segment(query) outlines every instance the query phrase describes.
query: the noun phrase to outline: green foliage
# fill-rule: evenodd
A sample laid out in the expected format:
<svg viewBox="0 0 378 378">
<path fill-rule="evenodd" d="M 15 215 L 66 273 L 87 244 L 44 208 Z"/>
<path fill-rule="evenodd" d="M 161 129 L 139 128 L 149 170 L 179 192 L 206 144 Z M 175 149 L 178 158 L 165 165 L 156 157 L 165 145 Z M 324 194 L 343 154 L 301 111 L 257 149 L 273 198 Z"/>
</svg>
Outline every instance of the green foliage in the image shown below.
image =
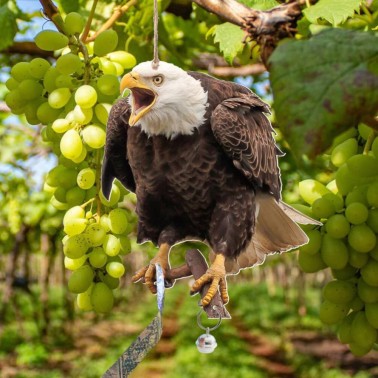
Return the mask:
<svg viewBox="0 0 378 378">
<path fill-rule="evenodd" d="M 376 35 L 369 33 L 365 33 L 339 29 L 333 29 L 319 34 L 308 40 L 290 41 L 279 46 L 271 57 L 271 82 L 275 99 L 274 106 L 276 117 L 282 131 L 293 151 L 299 158 L 304 154 L 312 157 L 324 151 L 331 143 L 333 137 L 355 125 L 363 118 L 376 113 L 378 101 L 378 93 L 376 89 L 378 82 L 378 48 Z"/>
<path fill-rule="evenodd" d="M 8 4 L 0 5 L 0 28 L 2 31 L 2 36 L 0 40 L 0 51 L 6 48 L 11 45 L 16 34 L 18 29 L 17 26 L 15 13 L 11 10 Z"/>
<path fill-rule="evenodd" d="M 219 25 L 214 26 L 209 32 L 214 36 L 214 42 L 219 44 L 219 48 L 227 62 L 231 64 L 236 56 L 243 50 L 244 45 L 242 41 L 244 34 L 243 30 L 237 26 L 227 22 Z"/>
<path fill-rule="evenodd" d="M 259 10 L 265 10 L 270 9 L 280 4 L 277 1 L 273 0 L 241 0 L 240 2 L 251 8 Z"/>
<path fill-rule="evenodd" d="M 344 22 L 348 18 L 353 16 L 354 12 L 358 10 L 360 6 L 361 0 L 321 0 L 316 3 L 303 11 L 304 14 L 309 21 L 313 23 L 317 22 L 319 18 L 327 21 L 334 26 L 336 26 Z"/>
</svg>

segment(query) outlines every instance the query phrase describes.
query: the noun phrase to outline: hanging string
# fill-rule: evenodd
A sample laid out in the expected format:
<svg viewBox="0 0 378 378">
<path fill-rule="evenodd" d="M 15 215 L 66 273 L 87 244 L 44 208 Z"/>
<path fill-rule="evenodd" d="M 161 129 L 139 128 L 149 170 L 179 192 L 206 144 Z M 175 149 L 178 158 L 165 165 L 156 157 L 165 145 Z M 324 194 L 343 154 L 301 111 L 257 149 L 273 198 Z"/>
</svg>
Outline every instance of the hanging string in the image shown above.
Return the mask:
<svg viewBox="0 0 378 378">
<path fill-rule="evenodd" d="M 153 17 L 154 25 L 154 41 L 153 39 L 154 47 L 154 55 L 152 63 L 152 67 L 153 69 L 157 69 L 159 65 L 158 48 L 158 17 L 159 19 L 158 12 L 158 1 L 156 0 L 154 0 L 154 19 Z"/>
</svg>

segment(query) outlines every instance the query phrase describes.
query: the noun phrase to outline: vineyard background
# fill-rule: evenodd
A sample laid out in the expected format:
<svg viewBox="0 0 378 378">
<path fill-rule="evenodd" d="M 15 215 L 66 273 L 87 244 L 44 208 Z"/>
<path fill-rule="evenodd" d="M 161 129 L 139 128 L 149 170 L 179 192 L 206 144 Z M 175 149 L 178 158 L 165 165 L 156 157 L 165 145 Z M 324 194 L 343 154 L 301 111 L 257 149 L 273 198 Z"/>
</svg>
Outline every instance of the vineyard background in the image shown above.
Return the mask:
<svg viewBox="0 0 378 378">
<path fill-rule="evenodd" d="M 80 311 L 75 304 L 75 296 L 68 291 L 67 282 L 71 273 L 65 267 L 62 247 L 64 210 L 51 206 L 51 193 L 46 189 L 45 176 L 57 163 L 54 147 L 42 137 L 43 124 L 30 125 L 22 114 L 12 114 L 4 99 L 8 91 L 5 84 L 15 63 L 42 56 L 54 63 L 58 54 L 37 49 L 32 39 L 42 28 L 55 29 L 54 24 L 41 15 L 41 9 L 48 1 L 2 0 L 0 4 L 0 27 L 4 35 L 0 45 L 0 141 L 0 377 L 100 377 L 151 320 L 156 312 L 156 300 L 142 284 L 131 284 L 131 275 L 147 262 L 155 251 L 150 245 L 138 246 L 135 242 L 135 217 L 130 234 L 132 252 L 123 257 L 127 271 L 115 293 L 115 305 L 111 313 L 104 315 Z M 298 264 L 298 250 L 278 256 L 271 256 L 263 265 L 228 279 L 232 320 L 224 322 L 214 334 L 219 344 L 213 355 L 199 355 L 194 343 L 202 331 L 197 327 L 198 297 L 189 296 L 190 279 L 182 279 L 171 289 L 166 291 L 162 340 L 134 372 L 133 377 L 171 378 L 178 377 L 234 378 L 261 377 L 345 378 L 353 376 L 359 378 L 378 377 L 378 351 L 373 351 L 362 357 L 356 357 L 336 337 L 336 326 L 325 326 L 319 319 L 322 287 L 333 277 L 329 268 L 315 273 L 303 273 Z M 310 177 L 328 184 L 334 174 L 329 162 L 330 143 L 344 132 L 363 123 L 376 130 L 376 94 L 372 95 L 376 87 L 364 88 L 365 113 L 360 112 L 358 119 L 347 120 L 341 115 L 337 121 L 344 122 L 342 126 L 312 129 L 314 139 L 308 140 L 303 128 L 296 134 L 286 125 L 291 122 L 282 116 L 283 109 L 273 102 L 271 74 L 277 78 L 282 71 L 267 71 L 264 65 L 275 47 L 268 44 L 259 49 L 253 39 L 243 43 L 244 34 L 237 26 L 223 23 L 230 15 L 224 10 L 221 19 L 189 1 L 164 1 L 158 3 L 165 12 L 161 15 L 160 50 L 161 57 L 186 69 L 199 70 L 249 86 L 274 108 L 272 120 L 279 146 L 286 154 L 280 161 L 284 189 L 283 198 L 287 203 L 301 203 L 297 183 Z M 125 13 L 110 26 L 118 33 L 120 50 L 126 48 L 140 62 L 152 59 L 152 0 L 98 1 L 91 30 L 99 30 L 115 13 L 116 6 L 121 6 Z M 308 8 L 290 37 L 304 39 L 316 36 L 319 30 L 341 28 L 368 33 L 377 28 L 378 5 L 376 1 L 346 1 L 345 10 L 330 5 L 333 22 L 326 11 L 317 18 L 308 0 Z M 76 10 L 87 19 L 94 2 L 62 0 L 55 2 L 63 15 Z M 254 9 L 269 9 L 282 3 L 274 0 L 245 0 L 247 6 Z M 134 199 L 126 194 L 119 205 L 132 213 L 135 206 Z M 171 264 L 180 264 L 188 245 L 178 247 Z M 283 63 L 284 49 L 271 60 Z M 293 51 L 293 71 L 300 60 Z M 319 137 L 323 132 L 328 136 L 323 139 Z M 302 157 L 303 152 L 312 158 Z"/>
</svg>

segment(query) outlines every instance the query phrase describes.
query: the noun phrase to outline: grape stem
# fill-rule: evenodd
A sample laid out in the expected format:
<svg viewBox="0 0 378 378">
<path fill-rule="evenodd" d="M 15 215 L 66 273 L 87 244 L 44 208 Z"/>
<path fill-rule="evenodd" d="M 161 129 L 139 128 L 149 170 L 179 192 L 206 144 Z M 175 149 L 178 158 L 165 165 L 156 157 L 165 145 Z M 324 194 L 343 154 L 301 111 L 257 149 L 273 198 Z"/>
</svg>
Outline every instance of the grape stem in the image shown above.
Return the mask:
<svg viewBox="0 0 378 378">
<path fill-rule="evenodd" d="M 94 0 L 92 6 L 85 28 L 81 37 L 81 41 L 86 44 L 88 36 L 95 11 L 98 1 L 99 0 Z"/>
<path fill-rule="evenodd" d="M 108 29 L 112 27 L 119 18 L 125 13 L 133 6 L 137 3 L 137 0 L 131 0 L 127 2 L 127 3 L 120 7 L 119 6 L 115 7 L 112 15 L 91 37 L 87 37 L 87 36 L 89 32 L 89 29 L 87 34 L 85 37 L 85 42 L 90 42 L 94 41 L 99 34 Z"/>
<path fill-rule="evenodd" d="M 90 59 L 86 45 L 83 42 L 79 37 L 77 37 L 77 41 L 79 48 L 79 49 L 82 53 L 84 58 L 84 76 L 83 81 L 84 79 L 84 84 L 89 84 L 90 80 L 91 69 L 90 64 Z"/>
<path fill-rule="evenodd" d="M 369 135 L 364 147 L 363 154 L 366 155 L 368 154 L 371 149 L 371 147 L 376 135 L 376 132 L 373 130 L 372 130 Z"/>
<path fill-rule="evenodd" d="M 88 201 L 81 205 L 79 206 L 83 209 L 88 205 L 94 202 L 95 200 L 95 198 L 93 198 L 89 200 Z"/>
</svg>

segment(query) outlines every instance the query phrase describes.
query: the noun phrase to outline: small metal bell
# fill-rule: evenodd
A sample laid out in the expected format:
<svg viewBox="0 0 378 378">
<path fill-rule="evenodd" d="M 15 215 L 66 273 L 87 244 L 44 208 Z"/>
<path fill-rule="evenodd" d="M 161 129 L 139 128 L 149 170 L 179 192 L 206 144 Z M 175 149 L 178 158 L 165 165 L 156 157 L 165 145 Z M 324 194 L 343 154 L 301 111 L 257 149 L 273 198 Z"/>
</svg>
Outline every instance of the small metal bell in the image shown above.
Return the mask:
<svg viewBox="0 0 378 378">
<path fill-rule="evenodd" d="M 215 337 L 209 333 L 209 328 L 206 329 L 206 334 L 203 334 L 199 336 L 196 342 L 196 344 L 197 348 L 200 353 L 208 354 L 213 352 L 217 346 L 217 343 Z"/>
<path fill-rule="evenodd" d="M 199 336 L 196 342 L 196 344 L 197 348 L 200 353 L 208 354 L 213 352 L 217 346 L 217 343 L 215 337 L 210 334 L 210 331 L 217 329 L 220 326 L 222 319 L 221 313 L 218 310 L 219 317 L 218 322 L 215 326 L 211 328 L 202 326 L 201 320 L 200 318 L 203 310 L 202 307 L 197 316 L 197 320 L 198 326 L 204 330 L 206 330 L 206 334 L 203 334 Z M 217 310 L 217 306 L 213 306 L 213 310 Z"/>
</svg>

